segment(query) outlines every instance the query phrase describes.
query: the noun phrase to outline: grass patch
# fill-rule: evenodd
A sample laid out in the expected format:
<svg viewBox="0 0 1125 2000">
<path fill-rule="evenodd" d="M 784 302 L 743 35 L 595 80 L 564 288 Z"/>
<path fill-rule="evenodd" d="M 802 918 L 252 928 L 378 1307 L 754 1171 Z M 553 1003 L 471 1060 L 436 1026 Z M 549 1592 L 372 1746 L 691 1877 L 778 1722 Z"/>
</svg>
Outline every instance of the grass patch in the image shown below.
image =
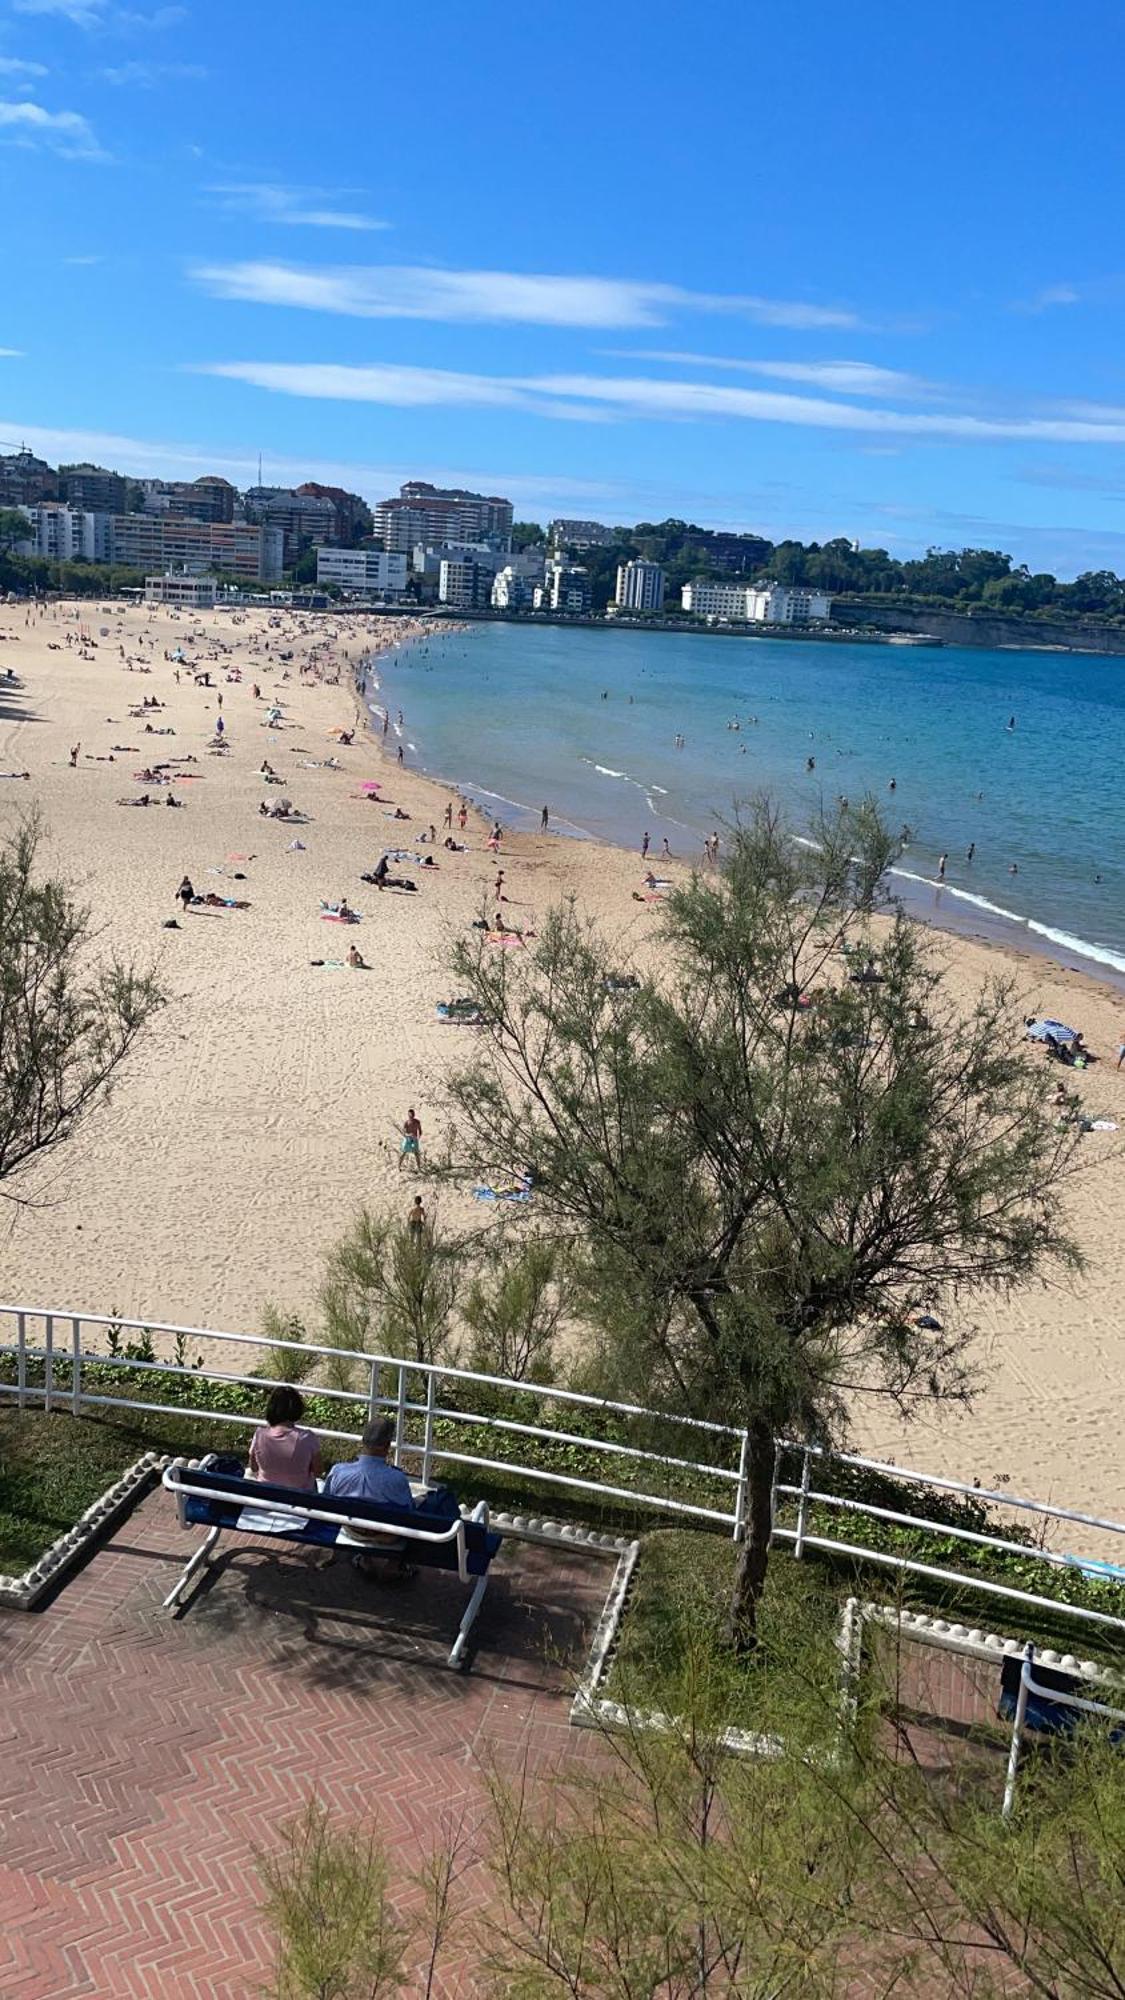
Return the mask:
<svg viewBox="0 0 1125 2000">
<path fill-rule="evenodd" d="M 835 1644 L 843 1594 L 832 1577 L 817 1565 L 776 1553 L 771 1559 L 759 1620 L 759 1646 L 750 1658 L 736 1656 L 723 1640 L 722 1631 L 738 1553 L 733 1542 L 711 1534 L 676 1529 L 649 1534 L 643 1542 L 603 1693 L 619 1702 L 672 1714 L 690 1713 L 697 1719 L 812 1743 L 834 1728 L 839 1659 Z"/>
</svg>

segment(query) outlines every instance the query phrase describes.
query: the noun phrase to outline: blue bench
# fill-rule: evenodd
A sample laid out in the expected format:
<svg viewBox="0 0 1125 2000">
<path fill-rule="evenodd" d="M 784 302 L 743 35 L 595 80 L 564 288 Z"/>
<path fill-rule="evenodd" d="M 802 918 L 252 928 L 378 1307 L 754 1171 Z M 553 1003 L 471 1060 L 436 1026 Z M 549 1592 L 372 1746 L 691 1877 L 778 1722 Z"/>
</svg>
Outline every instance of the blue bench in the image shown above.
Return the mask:
<svg viewBox="0 0 1125 2000">
<path fill-rule="evenodd" d="M 491 1564 L 501 1545 L 502 1535 L 488 1528 L 488 1503 L 480 1501 L 470 1515 L 447 1518 L 425 1512 L 425 1507 L 405 1508 L 335 1495 L 306 1493 L 217 1470 L 205 1459 L 196 1467 L 179 1460 L 165 1468 L 162 1485 L 175 1497 L 180 1525 L 207 1527 L 207 1536 L 194 1552 L 162 1608 L 178 1607 L 184 1590 L 206 1563 L 223 1530 L 262 1535 L 301 1545 L 352 1548 L 369 1556 L 400 1560 L 408 1552 L 412 1564 L 454 1571 L 472 1591 L 448 1663 L 465 1669 L 467 1640 L 484 1596 Z M 373 1531 L 384 1531 L 381 1540 L 371 1540 Z"/>
</svg>

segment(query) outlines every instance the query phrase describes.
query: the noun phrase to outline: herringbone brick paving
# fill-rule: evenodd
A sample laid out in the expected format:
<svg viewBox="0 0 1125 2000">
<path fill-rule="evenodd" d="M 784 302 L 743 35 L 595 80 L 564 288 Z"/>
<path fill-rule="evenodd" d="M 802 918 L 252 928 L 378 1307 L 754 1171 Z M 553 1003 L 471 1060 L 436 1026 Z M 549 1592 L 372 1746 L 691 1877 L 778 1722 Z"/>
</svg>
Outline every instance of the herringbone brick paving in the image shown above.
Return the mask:
<svg viewBox="0 0 1125 2000">
<path fill-rule="evenodd" d="M 566 1722 L 568 1696 L 611 1575 L 605 1561 L 510 1543 L 498 1560 L 478 1623 L 473 1673 L 458 1676 L 444 1664 L 466 1596 L 456 1578 L 425 1571 L 408 1590 L 384 1589 L 356 1576 L 346 1561 L 322 1568 L 323 1556 L 226 1536 L 185 1617 L 174 1619 L 158 1607 L 192 1545 L 158 1488 L 40 1614 L 0 1613 L 0 1995 L 27 2000 L 248 2000 L 260 1994 L 270 1958 L 253 1855 L 311 1792 L 342 1814 L 374 1816 L 397 1859 L 414 1864 L 448 1828 L 480 1807 L 482 1758 L 527 1756 L 537 1763 L 578 1748 Z M 472 1991 L 455 1951 L 439 1991 L 449 2000 Z"/>
</svg>

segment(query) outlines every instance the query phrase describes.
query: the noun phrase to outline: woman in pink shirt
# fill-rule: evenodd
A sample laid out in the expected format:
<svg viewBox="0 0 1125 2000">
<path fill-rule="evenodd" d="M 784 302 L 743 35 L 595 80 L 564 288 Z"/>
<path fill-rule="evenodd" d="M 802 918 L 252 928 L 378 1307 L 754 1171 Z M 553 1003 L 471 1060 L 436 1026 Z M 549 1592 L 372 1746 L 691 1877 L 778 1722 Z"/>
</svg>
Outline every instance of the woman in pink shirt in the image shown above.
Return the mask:
<svg viewBox="0 0 1125 2000">
<path fill-rule="evenodd" d="M 266 1410 L 266 1422 L 255 1431 L 249 1455 L 250 1474 L 259 1480 L 301 1491 L 317 1491 L 317 1477 L 321 1470 L 318 1441 L 312 1431 L 300 1425 L 299 1420 L 304 1413 L 304 1402 L 298 1391 L 290 1386 L 281 1386 L 271 1391 Z"/>
</svg>

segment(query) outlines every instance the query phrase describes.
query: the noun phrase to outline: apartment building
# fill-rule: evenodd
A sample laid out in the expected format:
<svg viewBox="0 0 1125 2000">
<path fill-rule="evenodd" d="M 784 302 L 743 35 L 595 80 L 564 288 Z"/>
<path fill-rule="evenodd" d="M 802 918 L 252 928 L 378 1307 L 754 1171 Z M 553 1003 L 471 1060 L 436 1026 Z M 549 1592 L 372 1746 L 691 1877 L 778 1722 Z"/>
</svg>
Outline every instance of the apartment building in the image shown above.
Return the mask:
<svg viewBox="0 0 1125 2000">
<path fill-rule="evenodd" d="M 180 520 L 168 515 L 131 514 L 114 516 L 111 526 L 111 558 L 114 563 L 156 575 L 179 569 L 198 574 L 214 570 L 256 581 L 274 581 L 282 574 L 284 538 L 279 527 L 241 522 L 222 523 Z"/>
<path fill-rule="evenodd" d="M 15 545 L 19 554 L 59 561 L 109 562 L 111 553 L 111 515 L 76 509 L 58 501 L 20 507 L 28 522 L 28 536 Z"/>
<path fill-rule="evenodd" d="M 426 482 L 416 481 L 403 484 L 398 497 L 380 501 L 373 511 L 373 531 L 386 550 L 410 553 L 417 543 L 426 546 L 462 543 L 483 543 L 499 554 L 510 551 L 513 519 L 512 502 L 497 496 L 484 496 L 460 489 L 439 489 Z"/>
<path fill-rule="evenodd" d="M 552 548 L 557 551 L 566 548 L 573 548 L 580 551 L 593 547 L 610 546 L 618 539 L 622 531 L 612 526 L 595 521 L 563 517 L 550 520 L 548 527 L 548 540 Z"/>
<path fill-rule="evenodd" d="M 663 607 L 666 582 L 664 570 L 657 564 L 637 558 L 618 567 L 616 578 L 615 603 L 618 609 L 636 613 L 659 612 Z"/>
<path fill-rule="evenodd" d="M 382 596 L 400 597 L 406 591 L 408 570 L 406 554 L 370 549 L 350 549 L 320 548 L 317 554 L 317 585 L 332 584 L 349 591 Z"/>
<path fill-rule="evenodd" d="M 446 556 L 440 563 L 438 586 L 438 599 L 442 603 L 458 609 L 478 609 L 488 606 L 495 573 L 495 565 L 474 556 Z"/>
<path fill-rule="evenodd" d="M 59 493 L 58 475 L 55 470 L 25 447 L 13 453 L 0 455 L 0 506 L 11 507 L 38 503 L 43 500 L 57 500 Z"/>
<path fill-rule="evenodd" d="M 591 603 L 591 587 L 589 573 L 585 568 L 559 559 L 547 563 L 543 585 L 536 587 L 534 594 L 534 608 L 560 613 L 579 615 L 589 611 Z"/>
<path fill-rule="evenodd" d="M 59 466 L 59 496 L 76 509 L 114 514 L 125 511 L 127 490 L 125 477 L 120 473 L 86 462 Z"/>
</svg>

